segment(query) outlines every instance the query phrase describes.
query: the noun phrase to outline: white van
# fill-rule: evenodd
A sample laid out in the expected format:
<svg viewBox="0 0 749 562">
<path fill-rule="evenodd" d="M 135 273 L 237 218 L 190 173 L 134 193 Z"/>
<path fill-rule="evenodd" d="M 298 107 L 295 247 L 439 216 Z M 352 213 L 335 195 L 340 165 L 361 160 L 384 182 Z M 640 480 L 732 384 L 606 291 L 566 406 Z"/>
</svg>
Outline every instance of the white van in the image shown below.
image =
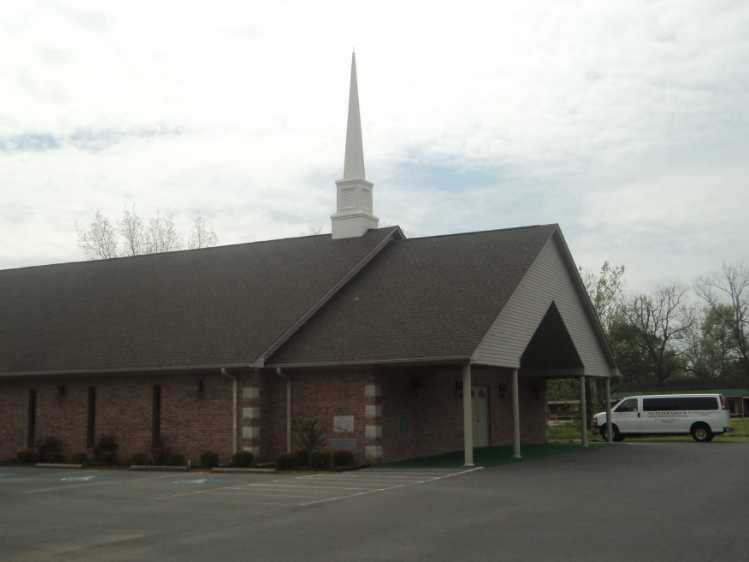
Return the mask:
<svg viewBox="0 0 749 562">
<path fill-rule="evenodd" d="M 730 416 L 725 398 L 719 394 L 676 394 L 672 395 L 650 395 L 626 397 L 620 401 L 612 408 L 613 439 L 620 442 L 625 436 L 638 435 L 664 435 L 691 434 L 694 440 L 700 442 L 710 442 L 714 435 L 732 431 L 730 427 Z M 607 420 L 605 411 L 592 416 L 594 425 L 605 439 L 607 431 Z"/>
</svg>

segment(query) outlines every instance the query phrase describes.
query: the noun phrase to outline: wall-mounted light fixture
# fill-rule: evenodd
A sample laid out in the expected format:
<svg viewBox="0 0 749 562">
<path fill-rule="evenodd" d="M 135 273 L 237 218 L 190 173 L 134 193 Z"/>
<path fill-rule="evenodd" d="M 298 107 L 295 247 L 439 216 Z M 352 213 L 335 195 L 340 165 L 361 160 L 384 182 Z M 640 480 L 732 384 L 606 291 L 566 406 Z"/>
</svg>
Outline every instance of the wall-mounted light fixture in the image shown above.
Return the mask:
<svg viewBox="0 0 749 562">
<path fill-rule="evenodd" d="M 199 398 L 203 398 L 205 393 L 205 386 L 204 381 L 202 378 L 198 380 L 197 389 L 198 396 Z"/>
<path fill-rule="evenodd" d="M 462 381 L 456 381 L 455 392 L 456 397 L 462 398 L 463 394 L 463 388 Z"/>
<path fill-rule="evenodd" d="M 63 397 L 66 395 L 66 389 L 65 385 L 58 385 L 57 388 L 58 397 L 62 398 Z"/>
<path fill-rule="evenodd" d="M 506 384 L 502 383 L 499 383 L 497 389 L 498 387 L 498 395 L 500 399 L 504 399 L 506 395 L 507 389 Z"/>
</svg>

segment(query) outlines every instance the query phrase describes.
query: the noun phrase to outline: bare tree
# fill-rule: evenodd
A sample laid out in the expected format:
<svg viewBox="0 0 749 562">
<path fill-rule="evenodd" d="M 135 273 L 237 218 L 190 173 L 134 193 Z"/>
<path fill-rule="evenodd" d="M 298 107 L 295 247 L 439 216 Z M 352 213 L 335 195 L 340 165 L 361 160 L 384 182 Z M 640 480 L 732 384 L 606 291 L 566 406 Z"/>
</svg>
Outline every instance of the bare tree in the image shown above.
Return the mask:
<svg viewBox="0 0 749 562">
<path fill-rule="evenodd" d="M 717 310 L 722 306 L 728 307 L 730 318 L 733 343 L 740 360 L 745 376 L 749 379 L 749 343 L 747 337 L 749 333 L 749 268 L 743 264 L 724 264 L 722 271 L 699 279 L 695 288 L 696 292 L 708 305 L 712 309 Z"/>
<path fill-rule="evenodd" d="M 95 217 L 87 230 L 78 230 L 79 245 L 90 259 L 105 259 L 117 257 L 118 251 L 115 231 L 109 219 L 97 210 Z"/>
<path fill-rule="evenodd" d="M 206 223 L 204 218 L 200 213 L 194 217 L 192 227 L 188 241 L 188 248 L 195 249 L 215 246 L 218 239 L 216 233 Z"/>
<path fill-rule="evenodd" d="M 686 299 L 687 289 L 673 285 L 658 288 L 654 293 L 638 295 L 623 309 L 623 315 L 629 325 L 635 329 L 636 343 L 643 355 L 648 359 L 653 375 L 658 382 L 663 382 L 680 369 L 681 350 L 678 346 L 686 336 L 694 321 L 691 309 L 687 306 Z"/>
<path fill-rule="evenodd" d="M 157 212 L 156 216 L 146 221 L 132 209 L 124 211 L 116 230 L 112 225 L 111 221 L 98 210 L 95 219 L 86 230 L 78 230 L 79 245 L 90 259 L 131 256 L 179 250 L 184 247 L 195 248 L 215 246 L 218 240 L 216 233 L 208 227 L 202 215 L 196 215 L 185 244 L 179 234 L 174 220 L 170 215 L 164 216 Z"/>
<path fill-rule="evenodd" d="M 119 224 L 119 231 L 124 243 L 124 248 L 123 255 L 133 256 L 142 254 L 146 252 L 147 243 L 144 225 L 142 220 L 135 212 L 134 207 L 131 211 L 126 209 L 123 213 L 123 216 Z"/>
<path fill-rule="evenodd" d="M 150 219 L 146 231 L 146 253 L 158 253 L 171 251 L 180 249 L 181 244 L 174 221 L 171 216 L 162 217 L 158 211 L 156 216 Z"/>
</svg>

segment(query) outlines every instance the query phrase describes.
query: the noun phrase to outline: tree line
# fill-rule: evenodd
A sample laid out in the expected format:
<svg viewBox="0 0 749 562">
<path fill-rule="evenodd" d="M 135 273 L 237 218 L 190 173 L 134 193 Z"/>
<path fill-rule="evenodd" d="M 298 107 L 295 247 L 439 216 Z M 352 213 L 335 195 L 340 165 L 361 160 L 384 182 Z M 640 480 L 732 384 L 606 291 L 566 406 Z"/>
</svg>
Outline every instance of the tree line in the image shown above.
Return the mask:
<svg viewBox="0 0 749 562">
<path fill-rule="evenodd" d="M 172 216 L 157 212 L 154 217 L 144 218 L 137 214 L 134 209 L 125 209 L 119 220 L 114 221 L 98 210 L 91 223 L 84 228 L 78 228 L 78 244 L 89 259 L 106 259 L 164 252 L 185 249 L 194 249 L 215 246 L 219 238 L 200 213 L 194 216 L 186 236 L 181 236 L 178 228 Z"/>
<path fill-rule="evenodd" d="M 722 269 L 699 277 L 690 287 L 673 283 L 656 287 L 652 290 L 626 295 L 623 290 L 625 269 L 605 262 L 597 274 L 580 271 L 622 376 L 616 385 L 627 389 L 679 386 L 749 386 L 749 268 L 741 263 L 725 264 Z"/>
</svg>

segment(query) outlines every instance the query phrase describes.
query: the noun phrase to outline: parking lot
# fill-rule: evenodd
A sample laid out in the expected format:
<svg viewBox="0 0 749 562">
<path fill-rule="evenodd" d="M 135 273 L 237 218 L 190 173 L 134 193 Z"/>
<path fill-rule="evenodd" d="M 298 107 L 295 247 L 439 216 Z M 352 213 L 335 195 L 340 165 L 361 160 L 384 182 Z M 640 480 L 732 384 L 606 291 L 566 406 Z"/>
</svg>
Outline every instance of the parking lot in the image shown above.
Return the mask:
<svg viewBox="0 0 749 562">
<path fill-rule="evenodd" d="M 66 470 L 0 467 L 0 561 L 83 560 L 497 560 L 703 560 L 747 559 L 749 444 L 648 444 L 626 443 L 486 469 L 374 469 L 332 474 L 238 474 L 130 472 L 122 470 Z"/>
<path fill-rule="evenodd" d="M 302 507 L 345 500 L 434 482 L 471 473 L 482 468 L 409 470 L 369 469 L 349 472 L 300 474 L 296 473 L 251 474 L 194 472 L 190 473 L 170 472 L 164 473 L 111 470 L 46 469 L 26 467 L 11 467 L 0 472 L 0 491 L 8 499 L 45 502 L 50 495 L 63 503 L 69 499 L 78 502 L 87 500 L 101 502 L 112 501 L 177 502 L 181 500 L 216 500 L 225 506 L 234 503 L 248 509 L 254 506 L 287 508 Z"/>
</svg>

